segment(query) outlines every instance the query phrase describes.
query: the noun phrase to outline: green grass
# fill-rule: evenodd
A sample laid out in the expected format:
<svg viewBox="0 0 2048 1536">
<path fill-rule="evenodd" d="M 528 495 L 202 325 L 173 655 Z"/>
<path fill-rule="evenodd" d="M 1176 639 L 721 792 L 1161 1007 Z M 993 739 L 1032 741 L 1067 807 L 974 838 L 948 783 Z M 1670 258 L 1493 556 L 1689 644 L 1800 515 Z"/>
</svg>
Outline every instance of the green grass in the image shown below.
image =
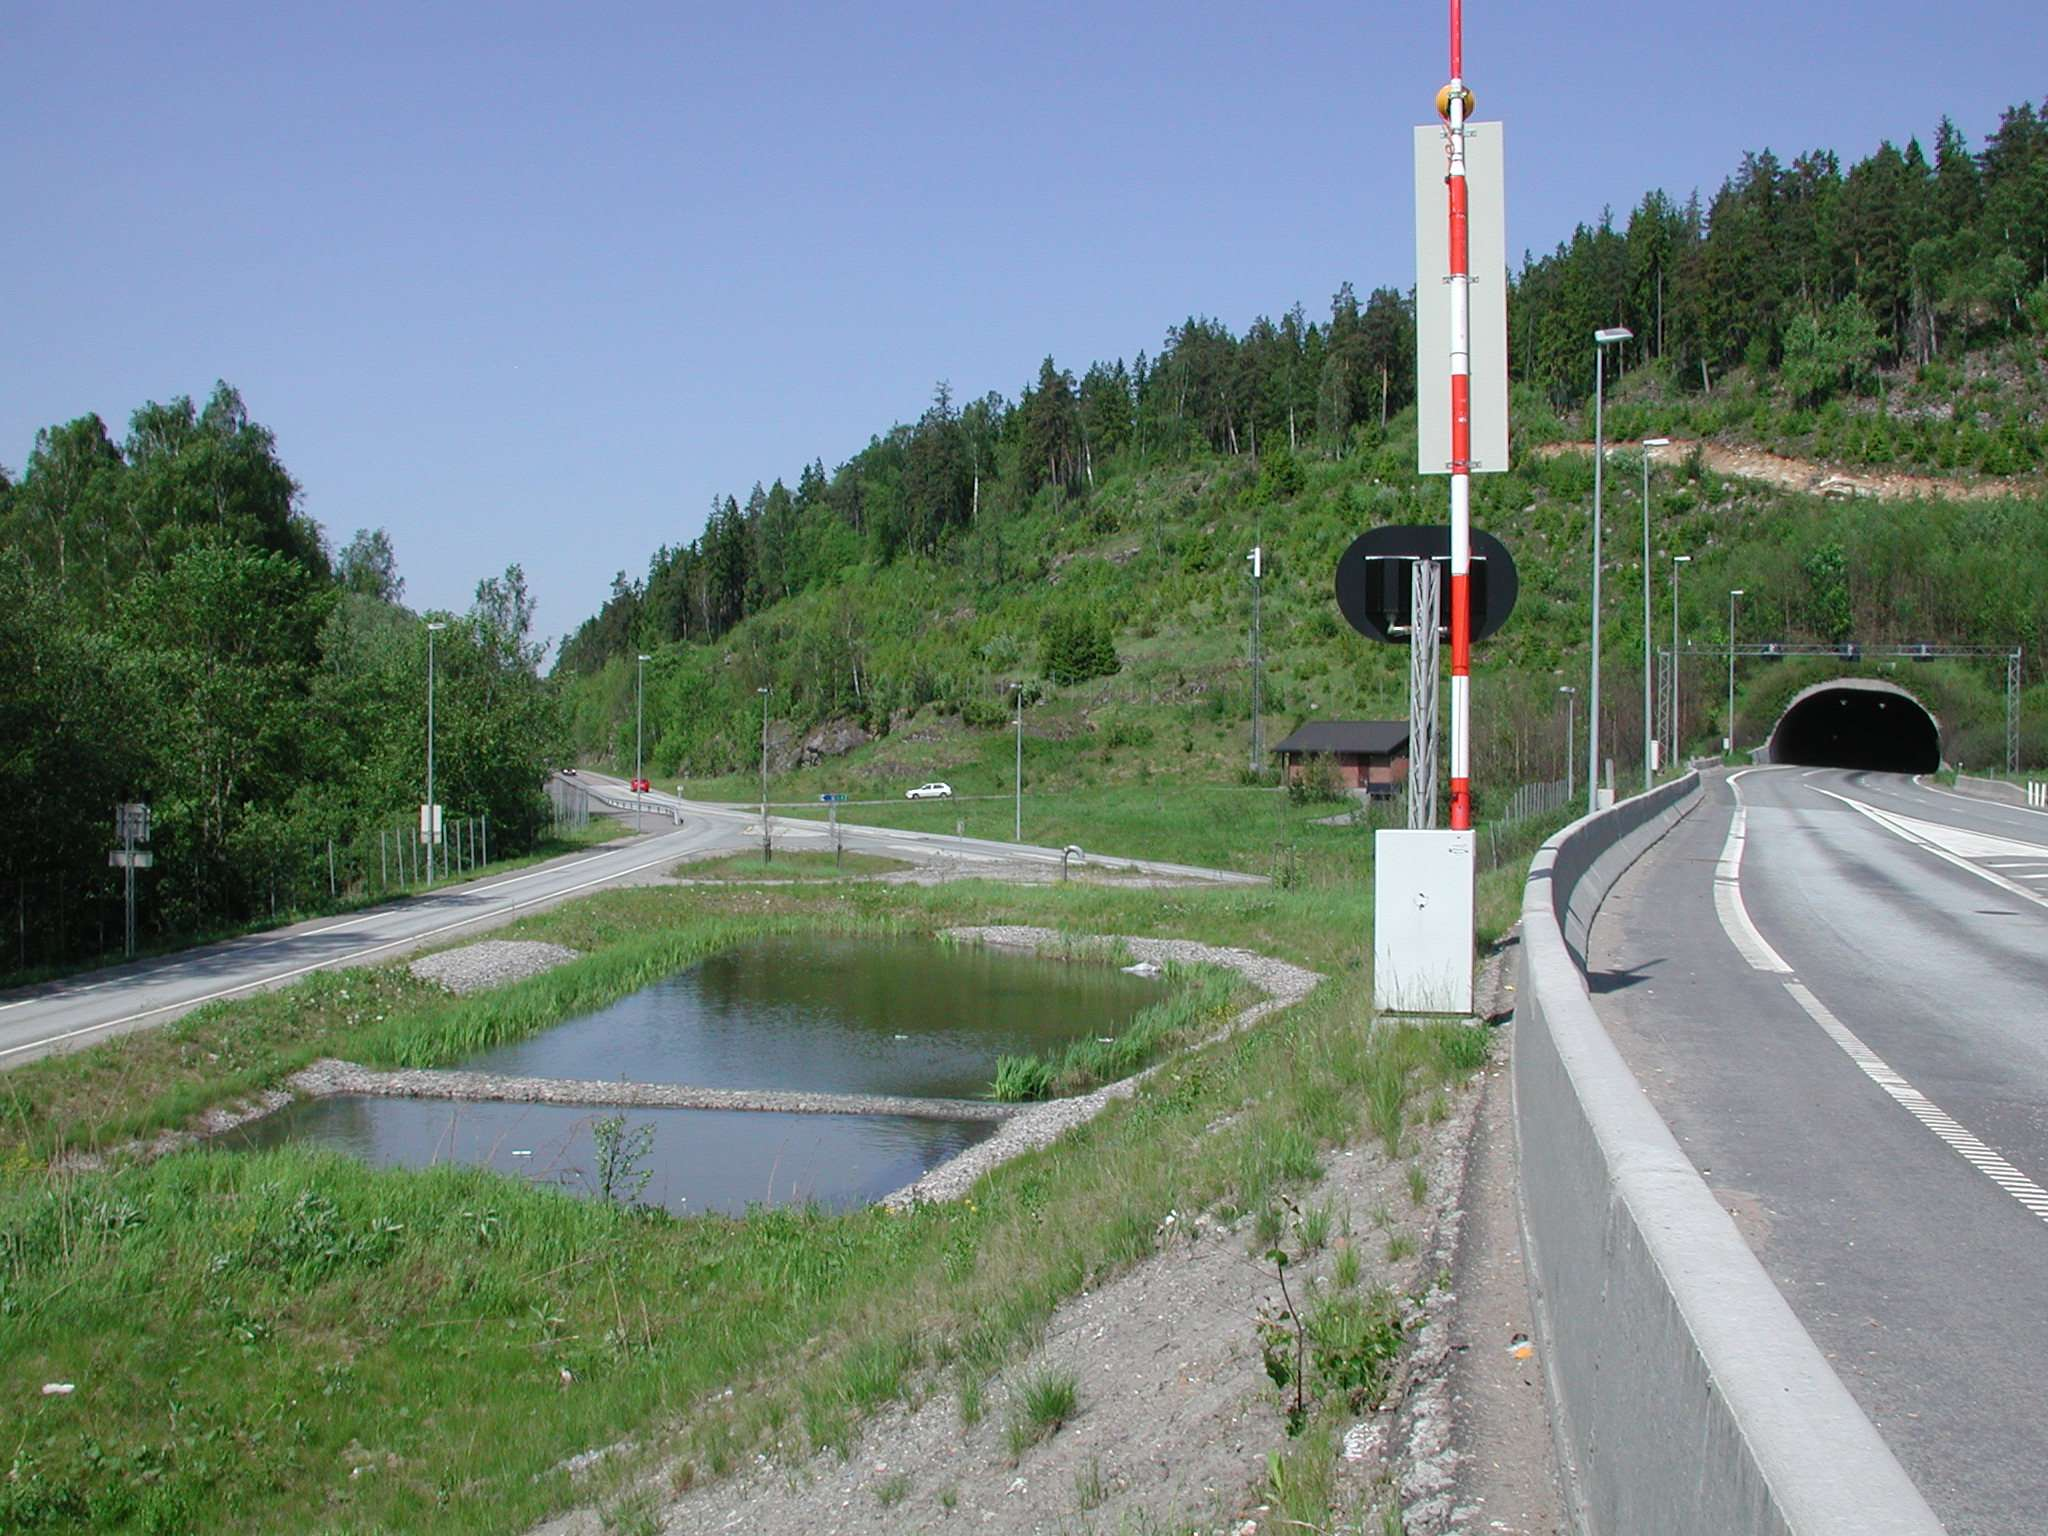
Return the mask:
<svg viewBox="0 0 2048 1536">
<path fill-rule="evenodd" d="M 0 1500 L 0 1529 L 270 1529 L 315 1509 L 338 1527 L 492 1531 L 535 1521 L 580 1495 L 556 1467 L 565 1457 L 626 1438 L 676 1454 L 679 1480 L 719 1476 L 761 1449 L 846 1448 L 860 1420 L 940 1372 L 959 1379 L 963 1420 L 979 1416 L 981 1383 L 1027 1350 L 1060 1302 L 1153 1251 L 1168 1211 L 1255 1212 L 1320 1176 L 1322 1152 L 1367 1130 L 1368 1085 L 1391 1077 L 1412 1102 L 1459 1078 L 1455 1027 L 1371 1024 L 1361 953 L 1371 902 L 1333 828 L 1328 862 L 1308 859 L 1295 887 L 1164 890 L 957 883 L 935 888 L 842 884 L 620 889 L 524 919 L 505 934 L 568 943 L 587 959 L 485 998 L 453 999 L 390 968 L 326 975 L 0 1078 L 0 1398 L 21 1405 Z M 1229 1042 L 1172 1055 L 1135 1095 L 1055 1145 L 996 1170 L 962 1202 L 909 1214 L 760 1211 L 739 1220 L 622 1210 L 464 1168 L 380 1172 L 303 1151 L 200 1152 L 84 1175 L 47 1174 L 38 1158 L 56 1145 L 106 1144 L 268 1081 L 316 1053 L 428 1062 L 546 1025 L 741 936 L 784 930 L 927 934 L 959 922 L 1034 923 L 1076 936 L 1125 932 L 1233 943 L 1323 969 L 1336 981 Z M 76 1381 L 74 1396 L 42 1398 L 51 1380 Z"/>
<path fill-rule="evenodd" d="M 1005 1428 L 1005 1442 L 1013 1460 L 1020 1458 L 1026 1450 L 1050 1437 L 1076 1414 L 1078 1399 L 1078 1378 L 1073 1371 L 1042 1367 L 1024 1377 L 1017 1386 Z"/>
<path fill-rule="evenodd" d="M 749 882 L 802 880 L 811 881 L 872 876 L 895 873 L 916 867 L 908 861 L 856 852 L 831 853 L 804 851 L 776 853 L 767 861 L 754 853 L 678 863 L 670 873 L 679 879 Z"/>
<path fill-rule="evenodd" d="M 1142 1009 L 1114 1036 L 1084 1038 L 1038 1057 L 1000 1056 L 988 1096 L 1000 1102 L 1016 1102 L 1073 1095 L 1132 1074 L 1172 1049 L 1182 1046 L 1218 1027 L 1238 1001 L 1243 988 L 1235 975 L 1216 967 L 1167 966 L 1165 973 L 1171 995 Z"/>
</svg>

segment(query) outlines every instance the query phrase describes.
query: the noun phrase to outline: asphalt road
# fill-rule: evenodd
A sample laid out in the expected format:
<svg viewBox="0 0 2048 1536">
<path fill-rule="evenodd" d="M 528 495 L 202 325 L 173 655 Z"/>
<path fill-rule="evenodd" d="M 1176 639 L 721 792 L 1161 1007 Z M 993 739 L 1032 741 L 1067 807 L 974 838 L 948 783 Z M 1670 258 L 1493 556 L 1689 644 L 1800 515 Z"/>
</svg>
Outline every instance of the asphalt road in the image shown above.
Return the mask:
<svg viewBox="0 0 2048 1536">
<path fill-rule="evenodd" d="M 382 961 L 417 947 L 481 932 L 539 908 L 608 886 L 659 877 L 685 858 L 746 850 L 759 844 L 759 816 L 754 811 L 654 794 L 635 797 L 621 781 L 586 773 L 575 780 L 601 802 L 640 812 L 639 825 L 651 835 L 617 847 L 573 855 L 508 875 L 477 880 L 349 915 L 317 920 L 0 996 L 0 1070 L 54 1051 L 80 1048 L 128 1031 L 155 1027 L 207 1002 L 286 983 L 315 970 Z M 1020 862 L 1057 869 L 1062 850 L 842 824 L 845 848 L 925 861 L 940 857 L 964 868 Z M 771 816 L 775 847 L 830 848 L 830 831 L 824 824 Z M 1116 863 L 1151 875 L 1259 884 L 1259 877 L 1121 858 Z"/>
<path fill-rule="evenodd" d="M 2048 839 L 2048 816 L 1928 789 L 1900 776 L 1782 767 L 1713 779 L 1706 803 L 1623 877 L 1594 925 L 1588 962 L 1597 1008 L 1645 1089 L 1793 1307 L 1951 1532 L 2011 1536 L 2048 1529 L 2048 1423 L 2040 1380 L 2048 1355 Z"/>
</svg>

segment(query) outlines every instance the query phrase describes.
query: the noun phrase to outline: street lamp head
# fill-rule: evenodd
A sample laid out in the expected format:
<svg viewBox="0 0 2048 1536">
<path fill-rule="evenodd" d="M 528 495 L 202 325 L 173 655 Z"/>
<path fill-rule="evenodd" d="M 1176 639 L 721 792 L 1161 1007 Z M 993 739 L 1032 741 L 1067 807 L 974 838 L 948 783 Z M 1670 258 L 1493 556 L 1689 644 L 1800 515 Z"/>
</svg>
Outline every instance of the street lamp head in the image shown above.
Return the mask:
<svg viewBox="0 0 2048 1536">
<path fill-rule="evenodd" d="M 1745 589 L 1731 589 L 1729 594 L 1732 599 L 1745 595 Z"/>
<path fill-rule="evenodd" d="M 1594 334 L 1596 344 L 1603 346 L 1625 342 L 1633 339 L 1633 332 L 1626 327 L 1616 326 L 1596 330 Z"/>
<path fill-rule="evenodd" d="M 1560 685 L 1558 689 L 1559 693 L 1567 695 L 1575 695 L 1578 690 L 1574 686 L 1566 685 Z"/>
<path fill-rule="evenodd" d="M 771 691 L 766 685 L 757 687 L 756 693 L 765 696 Z"/>
<path fill-rule="evenodd" d="M 1670 446 L 1671 440 L 1667 437 L 1644 438 L 1641 445 L 1647 450 Z"/>
<path fill-rule="evenodd" d="M 638 654 L 637 659 L 641 664 L 652 659 L 651 655 L 647 654 Z"/>
<path fill-rule="evenodd" d="M 428 622 L 425 626 L 426 630 L 431 633 L 443 631 L 449 626 L 444 622 Z"/>
<path fill-rule="evenodd" d="M 1675 555 L 1671 558 L 1674 564 L 1678 564 L 1691 563 L 1693 557 L 1686 555 Z"/>
</svg>

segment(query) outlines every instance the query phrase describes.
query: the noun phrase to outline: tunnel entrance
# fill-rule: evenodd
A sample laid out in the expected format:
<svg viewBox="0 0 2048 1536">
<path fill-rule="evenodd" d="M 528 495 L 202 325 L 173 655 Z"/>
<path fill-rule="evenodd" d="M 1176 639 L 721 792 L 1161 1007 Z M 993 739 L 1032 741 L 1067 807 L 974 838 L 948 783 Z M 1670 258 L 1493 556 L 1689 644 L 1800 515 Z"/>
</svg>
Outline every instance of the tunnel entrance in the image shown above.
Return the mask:
<svg viewBox="0 0 2048 1536">
<path fill-rule="evenodd" d="M 1941 766 L 1940 727 L 1930 712 L 1902 688 L 1876 679 L 1840 679 L 1808 688 L 1791 700 L 1770 738 L 1769 760 L 1776 763 L 1907 773 L 1931 773 Z"/>
</svg>

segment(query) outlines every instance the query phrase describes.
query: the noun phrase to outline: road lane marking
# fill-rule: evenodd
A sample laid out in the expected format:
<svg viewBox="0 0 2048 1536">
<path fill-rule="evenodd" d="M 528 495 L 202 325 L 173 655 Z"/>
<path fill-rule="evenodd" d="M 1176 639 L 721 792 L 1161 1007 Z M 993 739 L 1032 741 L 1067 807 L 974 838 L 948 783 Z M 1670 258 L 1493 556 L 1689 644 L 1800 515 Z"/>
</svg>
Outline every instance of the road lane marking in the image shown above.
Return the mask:
<svg viewBox="0 0 2048 1536">
<path fill-rule="evenodd" d="M 1845 804 L 1886 830 L 1942 860 L 2022 899 L 2048 909 L 2048 899 L 2024 886 L 1946 846 L 1944 842 L 1982 849 L 1997 843 L 2017 849 L 2031 846 L 1983 834 L 1969 833 L 1881 810 L 1833 791 L 1816 789 L 1820 793 Z M 1917 829 L 1950 836 L 1941 842 Z"/>
<path fill-rule="evenodd" d="M 287 933 L 269 932 L 221 942 L 240 946 L 249 954 L 281 944 L 342 931 L 409 910 L 419 911 L 438 897 L 450 894 L 489 895 L 528 880 L 562 872 L 622 850 L 600 850 L 590 854 L 567 855 L 525 872 L 499 877 L 484 876 L 480 881 L 456 883 L 400 895 L 397 905 L 385 901 L 372 909 L 326 926 Z M 60 999 L 65 1001 L 108 987 L 146 983 L 156 979 L 147 969 L 48 992 L 0 1004 L 0 1012 L 32 1004 Z M 194 953 L 188 950 L 142 963 L 168 969 L 189 961 Z"/>
<path fill-rule="evenodd" d="M 2048 1191 L 2026 1176 L 1931 1101 L 1873 1051 L 1803 985 L 1793 979 L 1784 983 L 1786 991 L 1876 1085 L 1924 1126 L 2035 1216 L 2048 1223 Z"/>
<path fill-rule="evenodd" d="M 418 943 L 490 918 L 574 894 L 677 859 L 674 849 L 662 857 L 607 874 L 596 879 L 488 911 L 473 914 L 443 926 L 256 979 L 192 999 L 181 1000 L 0 1050 L 0 1059 L 31 1050 L 42 1049 L 92 1033 L 178 1009 L 195 1009 L 204 1004 L 317 971 L 356 962 L 390 949 Z"/>
<path fill-rule="evenodd" d="M 1732 823 L 1714 875 L 1714 896 L 1717 915 L 1727 936 L 1752 969 L 1789 976 L 1793 969 L 1762 936 L 1743 903 L 1740 886 L 1740 868 L 1746 835 L 1746 812 L 1737 783 L 1748 769 L 1731 776 L 1729 783 L 1736 802 Z"/>
</svg>

